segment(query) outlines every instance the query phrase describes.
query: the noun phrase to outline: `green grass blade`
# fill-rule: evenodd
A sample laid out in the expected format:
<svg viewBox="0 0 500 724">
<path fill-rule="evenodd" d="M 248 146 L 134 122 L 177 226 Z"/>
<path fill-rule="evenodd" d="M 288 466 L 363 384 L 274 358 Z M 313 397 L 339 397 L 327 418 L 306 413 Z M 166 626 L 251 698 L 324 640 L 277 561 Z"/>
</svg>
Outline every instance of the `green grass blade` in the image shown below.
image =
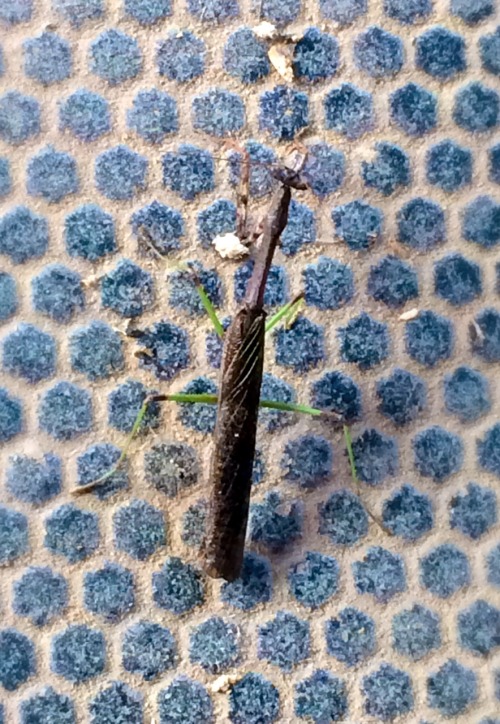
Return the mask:
<svg viewBox="0 0 500 724">
<path fill-rule="evenodd" d="M 265 328 L 266 333 L 270 331 L 284 318 L 293 318 L 300 309 L 303 303 L 302 295 L 299 297 L 291 301 L 285 305 L 267 321 Z"/>
<path fill-rule="evenodd" d="M 197 290 L 203 305 L 210 319 L 217 334 L 223 339 L 224 333 L 224 329 L 218 317 L 214 307 L 207 294 L 202 284 L 197 282 L 196 287 Z"/>
</svg>

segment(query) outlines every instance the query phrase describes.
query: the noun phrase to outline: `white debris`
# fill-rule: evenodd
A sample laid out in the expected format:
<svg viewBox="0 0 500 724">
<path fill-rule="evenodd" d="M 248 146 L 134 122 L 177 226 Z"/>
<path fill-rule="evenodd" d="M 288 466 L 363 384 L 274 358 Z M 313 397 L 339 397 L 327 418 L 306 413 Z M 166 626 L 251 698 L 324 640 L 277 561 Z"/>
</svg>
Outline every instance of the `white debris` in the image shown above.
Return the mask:
<svg viewBox="0 0 500 724">
<path fill-rule="evenodd" d="M 258 38 L 265 39 L 272 39 L 276 33 L 277 27 L 271 23 L 266 21 L 263 21 L 257 25 L 253 27 L 253 31 Z"/>
<path fill-rule="evenodd" d="M 404 321 L 408 321 L 414 319 L 418 316 L 419 312 L 419 309 L 415 308 L 413 308 L 403 313 L 399 316 L 399 320 Z"/>
<path fill-rule="evenodd" d="M 275 69 L 282 78 L 288 83 L 292 83 L 294 77 L 292 63 L 292 56 L 279 46 L 275 45 L 269 49 L 268 54 L 269 59 Z"/>
<path fill-rule="evenodd" d="M 237 235 L 231 232 L 216 236 L 212 242 L 217 252 L 222 258 L 235 259 L 240 259 L 249 254 L 249 249 L 243 244 L 241 242 Z"/>
<path fill-rule="evenodd" d="M 238 682 L 240 677 L 236 675 L 222 675 L 213 682 L 210 687 L 212 693 L 227 693 L 234 684 Z"/>
</svg>

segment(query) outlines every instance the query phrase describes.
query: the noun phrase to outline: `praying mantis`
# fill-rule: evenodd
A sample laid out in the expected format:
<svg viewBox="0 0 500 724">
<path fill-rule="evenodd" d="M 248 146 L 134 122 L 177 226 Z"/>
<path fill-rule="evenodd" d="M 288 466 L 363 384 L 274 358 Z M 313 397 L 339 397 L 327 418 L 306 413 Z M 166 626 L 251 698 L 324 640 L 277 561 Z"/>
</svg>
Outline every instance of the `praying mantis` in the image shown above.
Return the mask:
<svg viewBox="0 0 500 724">
<path fill-rule="evenodd" d="M 76 494 L 88 493 L 104 483 L 122 463 L 151 403 L 170 401 L 181 403 L 217 403 L 217 418 L 209 479 L 210 494 L 205 537 L 201 552 L 204 569 L 210 577 L 233 581 L 240 576 L 243 560 L 250 499 L 259 407 L 326 417 L 339 421 L 335 413 L 302 405 L 260 399 L 263 370 L 265 335 L 283 319 L 294 317 L 302 300 L 297 297 L 267 321 L 263 303 L 265 287 L 276 247 L 287 223 L 292 190 L 307 188 L 299 173 L 306 156 L 294 155 L 294 161 L 274 168 L 273 172 L 278 184 L 262 221 L 248 234 L 246 214 L 249 160 L 247 156 L 242 175 L 242 200 L 243 212 L 238 221 L 239 238 L 253 238 L 256 249 L 253 258 L 253 269 L 242 304 L 225 332 L 203 287 L 193 271 L 193 278 L 204 307 L 216 331 L 224 340 L 219 396 L 204 394 L 155 394 L 146 398 L 137 416 L 128 440 L 116 465 L 98 480 L 75 489 Z M 352 476 L 357 483 L 355 464 L 349 428 L 344 424 L 344 432 Z"/>
</svg>

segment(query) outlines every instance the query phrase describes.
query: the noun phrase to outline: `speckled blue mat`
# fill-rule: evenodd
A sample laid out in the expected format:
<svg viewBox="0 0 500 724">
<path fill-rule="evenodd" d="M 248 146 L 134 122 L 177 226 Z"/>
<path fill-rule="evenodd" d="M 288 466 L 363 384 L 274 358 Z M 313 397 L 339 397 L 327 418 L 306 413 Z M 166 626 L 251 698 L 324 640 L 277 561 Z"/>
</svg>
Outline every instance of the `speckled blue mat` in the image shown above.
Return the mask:
<svg viewBox="0 0 500 724">
<path fill-rule="evenodd" d="M 500 470 L 499 374 L 500 350 L 500 28 L 495 0 L 174 0 L 0 0 L 0 617 L 0 722 L 30 724 L 140 724 L 391 722 L 500 724 L 500 541 L 497 505 Z M 220 259 L 211 246 L 216 236 L 234 229 L 241 154 L 226 139 L 245 144 L 251 158 L 250 213 L 262 213 L 275 183 L 269 166 L 296 142 L 309 149 L 305 169 L 310 189 L 294 195 L 289 222 L 268 283 L 265 302 L 272 311 L 303 290 L 306 304 L 291 328 L 279 327 L 268 339 L 263 397 L 335 409 L 350 426 L 360 486 L 352 480 L 342 431 L 308 417 L 267 410 L 261 413 L 248 544 L 242 578 L 230 585 L 206 579 L 197 556 L 204 525 L 208 464 L 216 410 L 208 405 L 151 406 L 125 466 L 94 494 L 74 498 L 71 490 L 95 479 L 114 465 L 148 390 L 216 392 L 222 347 L 180 262 L 192 260 L 225 325 L 245 292 L 250 265 Z M 275 26 L 274 35 L 263 37 L 263 20 Z"/>
</svg>

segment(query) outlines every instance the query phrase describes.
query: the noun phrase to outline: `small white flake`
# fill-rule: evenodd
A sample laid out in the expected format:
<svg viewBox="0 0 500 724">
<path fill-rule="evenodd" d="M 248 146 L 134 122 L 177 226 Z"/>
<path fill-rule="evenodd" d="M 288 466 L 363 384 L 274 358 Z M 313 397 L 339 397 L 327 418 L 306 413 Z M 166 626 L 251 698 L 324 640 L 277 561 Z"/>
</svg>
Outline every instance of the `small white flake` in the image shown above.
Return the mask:
<svg viewBox="0 0 500 724">
<path fill-rule="evenodd" d="M 277 29 L 271 22 L 263 21 L 254 27 L 253 26 L 253 31 L 258 38 L 265 39 L 272 39 L 276 33 Z"/>
<path fill-rule="evenodd" d="M 292 83 L 294 78 L 291 55 L 289 54 L 279 46 L 276 45 L 271 47 L 268 52 L 269 59 L 275 69 L 282 78 L 288 83 Z"/>
<path fill-rule="evenodd" d="M 405 312 L 400 315 L 399 320 L 404 321 L 408 321 L 414 319 L 418 316 L 419 312 L 419 309 L 415 308 L 413 308 Z"/>
<path fill-rule="evenodd" d="M 238 682 L 240 677 L 236 675 L 221 675 L 211 684 L 210 688 L 213 693 L 227 693 L 234 684 Z"/>
<path fill-rule="evenodd" d="M 249 254 L 249 249 L 243 244 L 241 242 L 237 235 L 232 232 L 216 236 L 212 242 L 217 252 L 222 258 L 235 259 L 239 259 Z"/>
</svg>

